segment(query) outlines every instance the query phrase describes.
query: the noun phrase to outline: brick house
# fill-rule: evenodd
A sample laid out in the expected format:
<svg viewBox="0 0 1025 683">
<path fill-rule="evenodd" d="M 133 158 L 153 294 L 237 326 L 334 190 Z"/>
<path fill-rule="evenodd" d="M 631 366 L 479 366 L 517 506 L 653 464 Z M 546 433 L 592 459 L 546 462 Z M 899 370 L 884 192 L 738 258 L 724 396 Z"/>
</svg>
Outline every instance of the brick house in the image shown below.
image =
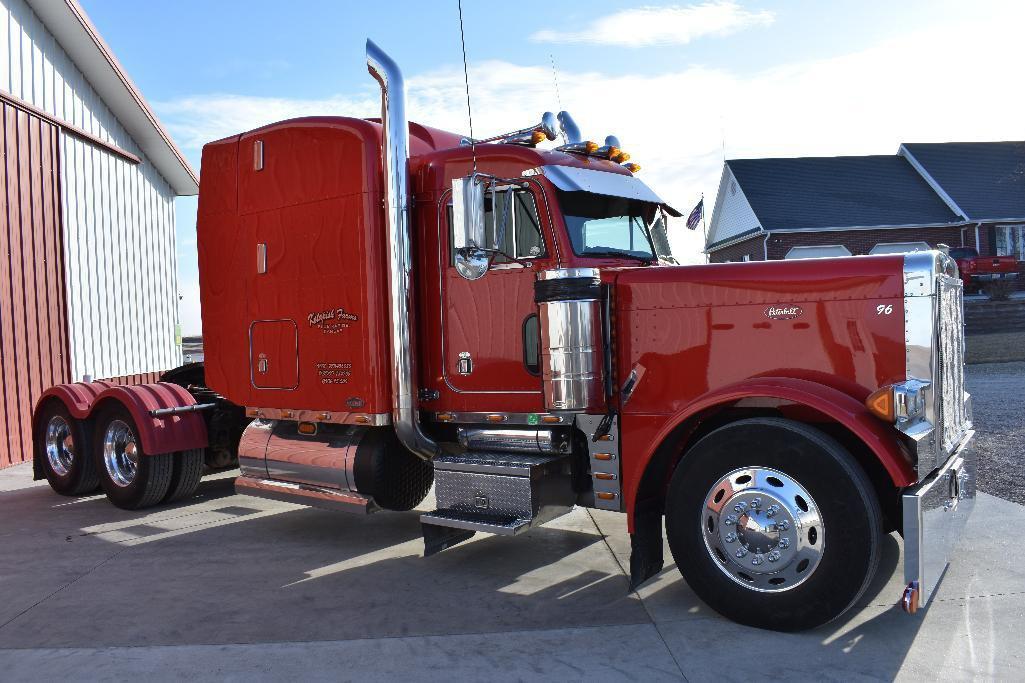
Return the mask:
<svg viewBox="0 0 1025 683">
<path fill-rule="evenodd" d="M 981 255 L 1011 254 L 1025 262 L 1025 142 L 989 142 L 985 143 L 909 143 L 901 145 L 896 155 L 730 160 L 725 163 L 706 241 L 706 249 L 710 262 L 783 259 L 904 252 L 936 247 L 940 245 L 976 247 Z"/>
</svg>

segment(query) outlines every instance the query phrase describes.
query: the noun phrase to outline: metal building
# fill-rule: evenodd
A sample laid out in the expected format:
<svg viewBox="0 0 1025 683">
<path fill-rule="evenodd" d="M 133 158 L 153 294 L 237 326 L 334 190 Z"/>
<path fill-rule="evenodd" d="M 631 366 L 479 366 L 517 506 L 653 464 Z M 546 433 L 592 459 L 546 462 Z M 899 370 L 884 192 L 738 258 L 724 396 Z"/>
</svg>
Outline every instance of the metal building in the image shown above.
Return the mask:
<svg viewBox="0 0 1025 683">
<path fill-rule="evenodd" d="M 130 381 L 148 379 L 180 363 L 174 197 L 198 193 L 198 178 L 75 0 L 0 0 L 0 147 L 4 153 L 0 169 L 0 433 L 0 468 L 31 457 L 30 413 L 39 394 L 51 384 L 91 378 Z"/>
</svg>

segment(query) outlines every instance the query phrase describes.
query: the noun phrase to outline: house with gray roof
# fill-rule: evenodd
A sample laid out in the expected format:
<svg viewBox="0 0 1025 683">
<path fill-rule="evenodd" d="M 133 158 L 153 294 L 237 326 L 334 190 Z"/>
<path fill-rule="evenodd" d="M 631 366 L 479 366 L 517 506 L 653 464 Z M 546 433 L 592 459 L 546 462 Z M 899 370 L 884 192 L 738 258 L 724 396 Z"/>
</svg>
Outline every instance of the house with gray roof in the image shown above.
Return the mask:
<svg viewBox="0 0 1025 683">
<path fill-rule="evenodd" d="M 976 247 L 981 255 L 1012 254 L 1025 261 L 1025 142 L 985 142 L 981 143 L 904 143 L 895 155 L 728 160 L 725 164 L 706 240 L 706 251 L 711 262 L 780 259 L 903 252 L 934 248 L 939 245 Z"/>
</svg>

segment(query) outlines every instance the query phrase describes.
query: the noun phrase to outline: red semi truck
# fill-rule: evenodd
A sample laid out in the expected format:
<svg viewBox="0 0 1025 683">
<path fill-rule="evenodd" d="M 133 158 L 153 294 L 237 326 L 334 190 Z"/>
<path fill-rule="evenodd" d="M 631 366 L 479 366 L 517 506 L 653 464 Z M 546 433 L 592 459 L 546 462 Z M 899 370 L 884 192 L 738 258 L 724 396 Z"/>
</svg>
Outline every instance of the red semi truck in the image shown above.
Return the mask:
<svg viewBox="0 0 1025 683">
<path fill-rule="evenodd" d="M 818 626 L 845 612 L 864 592 L 878 566 L 883 535 L 896 530 L 904 535 L 906 588 L 900 602 L 911 612 L 932 595 L 974 500 L 971 403 L 963 385 L 962 286 L 953 262 L 942 253 L 678 267 L 668 248 L 666 214 L 679 215 L 641 181 L 612 136 L 603 145 L 583 139 L 569 114 L 544 115 L 541 124 L 488 140 L 471 140 L 406 120 L 402 73 L 388 56 L 368 41 L 368 67 L 382 88 L 382 119 L 315 117 L 285 121 L 208 144 L 203 150 L 198 233 L 206 362 L 172 370 L 158 384 L 118 387 L 99 382 L 60 385 L 47 391 L 35 410 L 35 468 L 61 494 L 79 494 L 101 485 L 113 503 L 131 509 L 186 497 L 195 490 L 204 466 L 240 465 L 237 492 L 361 514 L 418 507 L 434 486 L 437 509 L 420 515 L 427 556 L 482 532 L 513 536 L 581 506 L 626 513 L 632 546 L 630 581 L 637 586 L 663 567 L 663 524 L 675 562 L 693 590 L 713 608 L 741 623 L 785 631 Z M 538 147 L 562 133 L 562 145 Z"/>
</svg>

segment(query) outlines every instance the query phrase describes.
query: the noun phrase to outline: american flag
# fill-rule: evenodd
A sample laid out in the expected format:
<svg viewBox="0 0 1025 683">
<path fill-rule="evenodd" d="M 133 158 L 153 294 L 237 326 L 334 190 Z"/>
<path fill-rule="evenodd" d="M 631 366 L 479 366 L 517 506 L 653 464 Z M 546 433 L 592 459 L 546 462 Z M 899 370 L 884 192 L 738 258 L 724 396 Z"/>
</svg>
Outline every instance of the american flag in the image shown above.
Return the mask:
<svg viewBox="0 0 1025 683">
<path fill-rule="evenodd" d="M 686 223 L 686 227 L 691 230 L 697 229 L 696 228 L 703 218 L 703 197 L 688 216 Z"/>
</svg>

